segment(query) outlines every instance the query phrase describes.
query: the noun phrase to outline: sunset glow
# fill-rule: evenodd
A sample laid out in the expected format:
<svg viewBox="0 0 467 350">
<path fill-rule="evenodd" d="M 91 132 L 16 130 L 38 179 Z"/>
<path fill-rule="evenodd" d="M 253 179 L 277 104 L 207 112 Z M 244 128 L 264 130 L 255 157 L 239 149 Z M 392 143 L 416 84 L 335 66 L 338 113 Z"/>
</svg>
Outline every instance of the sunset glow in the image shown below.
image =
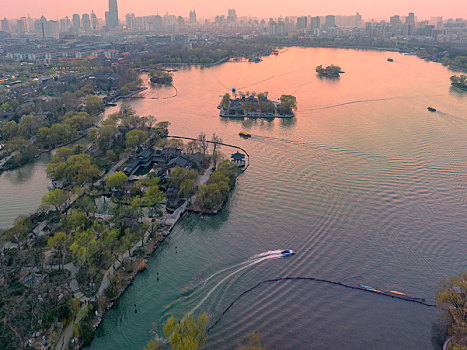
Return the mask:
<svg viewBox="0 0 467 350">
<path fill-rule="evenodd" d="M 342 0 L 334 1 L 327 1 L 321 0 L 317 1 L 297 0 L 289 1 L 286 6 L 281 2 L 261 0 L 253 1 L 239 0 L 234 3 L 222 1 L 202 0 L 157 1 L 149 0 L 120 0 L 118 3 L 122 19 L 126 13 L 134 13 L 138 15 L 163 14 L 168 13 L 178 15 L 187 16 L 189 9 L 196 9 L 199 18 L 207 18 L 220 14 L 226 13 L 229 8 L 235 8 L 239 16 L 271 17 L 301 15 L 324 15 L 328 14 L 343 15 L 351 15 L 358 11 L 368 20 L 373 19 L 385 19 L 394 14 L 404 15 L 412 11 L 421 19 L 428 19 L 432 16 L 442 16 L 446 18 L 467 17 L 467 2 L 458 0 L 448 0 L 441 2 L 432 0 L 428 1 L 417 0 L 409 1 L 399 0 L 378 2 L 367 0 L 346 1 Z M 0 4 L 0 16 L 10 18 L 26 16 L 37 17 L 43 15 L 49 18 L 69 16 L 74 13 L 81 13 L 94 11 L 98 17 L 103 18 L 108 5 L 107 0 L 86 0 L 76 1 L 46 0 L 42 1 L 30 0 L 2 0 Z"/>
</svg>

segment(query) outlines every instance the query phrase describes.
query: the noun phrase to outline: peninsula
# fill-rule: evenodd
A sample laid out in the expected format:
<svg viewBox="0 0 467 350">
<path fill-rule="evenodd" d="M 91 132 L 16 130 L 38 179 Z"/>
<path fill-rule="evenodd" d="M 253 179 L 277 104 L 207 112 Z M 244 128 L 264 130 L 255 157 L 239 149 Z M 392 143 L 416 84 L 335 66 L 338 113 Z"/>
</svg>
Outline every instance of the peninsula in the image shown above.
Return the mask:
<svg viewBox="0 0 467 350">
<path fill-rule="evenodd" d="M 238 93 L 233 89 L 234 96 L 233 100 L 228 92 L 223 97 L 219 106 L 220 112 L 220 117 L 230 117 L 267 118 L 290 118 L 295 116 L 294 112 L 297 108 L 296 97 L 291 95 L 282 95 L 278 102 L 268 99 L 268 92 L 255 94 L 255 92 L 244 94 L 240 92 Z"/>
</svg>

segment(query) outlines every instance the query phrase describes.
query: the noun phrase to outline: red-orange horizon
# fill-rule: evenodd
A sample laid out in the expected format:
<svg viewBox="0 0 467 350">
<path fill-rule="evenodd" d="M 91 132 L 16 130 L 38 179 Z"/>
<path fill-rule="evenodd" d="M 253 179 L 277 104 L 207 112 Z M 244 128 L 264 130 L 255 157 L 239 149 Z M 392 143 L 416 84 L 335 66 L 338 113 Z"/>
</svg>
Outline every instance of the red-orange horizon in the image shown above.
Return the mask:
<svg viewBox="0 0 467 350">
<path fill-rule="evenodd" d="M 405 15 L 409 12 L 414 12 L 419 19 L 428 19 L 433 16 L 442 16 L 446 18 L 467 18 L 467 1 L 457 0 L 446 0 L 442 2 L 431 0 L 395 0 L 376 3 L 374 0 L 355 0 L 351 2 L 343 0 L 328 1 L 320 0 L 313 2 L 306 0 L 292 0 L 285 4 L 268 0 L 238 0 L 234 2 L 206 0 L 183 0 L 173 1 L 163 0 L 155 2 L 151 0 L 118 0 L 120 20 L 124 19 L 125 13 L 134 13 L 139 16 L 158 14 L 162 15 L 166 13 L 187 17 L 190 10 L 196 9 L 198 18 L 209 18 L 219 14 L 226 14 L 229 8 L 235 8 L 238 16 L 269 17 L 311 15 L 350 15 L 360 12 L 365 20 L 376 19 L 387 19 L 393 14 Z M 77 1 L 51 0 L 1 0 L 0 7 L 0 17 L 15 18 L 29 15 L 36 18 L 42 15 L 50 19 L 65 17 L 77 13 L 90 13 L 92 9 L 99 18 L 104 18 L 104 13 L 108 8 L 108 0 L 81 0 Z"/>
</svg>

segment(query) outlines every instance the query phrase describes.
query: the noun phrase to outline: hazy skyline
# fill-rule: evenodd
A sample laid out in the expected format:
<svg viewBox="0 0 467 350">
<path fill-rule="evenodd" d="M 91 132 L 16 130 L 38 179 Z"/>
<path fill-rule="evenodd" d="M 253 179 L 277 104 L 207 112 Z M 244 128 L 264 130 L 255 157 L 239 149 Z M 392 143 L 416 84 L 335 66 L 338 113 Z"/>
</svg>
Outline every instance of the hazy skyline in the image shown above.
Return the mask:
<svg viewBox="0 0 467 350">
<path fill-rule="evenodd" d="M 446 18 L 467 18 L 467 1 L 457 0 L 446 0 L 442 2 L 432 0 L 428 1 L 418 0 L 394 0 L 375 4 L 374 0 L 355 0 L 351 2 L 342 0 L 330 1 L 319 0 L 313 3 L 308 0 L 291 0 L 286 4 L 273 1 L 259 0 L 252 1 L 246 0 L 238 0 L 234 2 L 206 0 L 183 0 L 173 1 L 163 0 L 159 1 L 149 0 L 118 0 L 120 19 L 124 19 L 125 13 L 134 13 L 138 16 L 167 13 L 187 17 L 190 10 L 196 9 L 198 18 L 208 18 L 220 14 L 226 14 L 229 8 L 236 8 L 238 16 L 269 17 L 303 15 L 352 15 L 359 11 L 366 20 L 374 19 L 386 19 L 395 14 L 405 15 L 409 12 L 414 12 L 419 19 L 428 19 L 432 16 L 442 16 Z M 70 16 L 74 13 L 90 13 L 92 9 L 99 18 L 104 18 L 104 12 L 108 10 L 108 0 L 82 0 L 78 1 L 50 0 L 1 0 L 0 7 L 0 17 L 17 18 L 24 16 L 39 17 L 43 15 L 50 19 Z"/>
</svg>

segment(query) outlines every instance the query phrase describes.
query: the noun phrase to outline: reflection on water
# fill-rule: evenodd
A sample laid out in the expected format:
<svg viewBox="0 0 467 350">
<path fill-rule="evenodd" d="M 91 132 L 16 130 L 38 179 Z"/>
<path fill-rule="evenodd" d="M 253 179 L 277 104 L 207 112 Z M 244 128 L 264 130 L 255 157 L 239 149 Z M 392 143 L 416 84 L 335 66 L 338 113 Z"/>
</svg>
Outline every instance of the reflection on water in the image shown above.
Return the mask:
<svg viewBox="0 0 467 350">
<path fill-rule="evenodd" d="M 216 216 L 187 215 L 149 261 L 147 270 L 140 275 L 105 319 L 91 349 L 141 349 L 153 334 L 153 323 L 157 334 L 162 334 L 162 324 L 170 314 L 180 317 L 204 301 L 197 311 L 206 311 L 214 321 L 234 299 L 260 281 L 283 276 L 306 276 L 373 286 L 379 289 L 400 291 L 434 301 L 437 282 L 444 277 L 458 273 L 467 266 L 465 229 L 467 222 L 465 214 L 467 179 L 466 98 L 450 91 L 450 72 L 440 64 L 425 62 L 415 57 L 391 53 L 397 64 L 388 63 L 386 52 L 309 48 L 292 48 L 277 56 L 266 57 L 262 63 L 234 62 L 208 68 L 193 67 L 182 69 L 173 76 L 179 95 L 171 99 L 134 99 L 129 102 L 139 115 L 155 115 L 158 119 L 171 121 L 171 134 L 194 137 L 203 131 L 210 135 L 215 132 L 224 142 L 239 145 L 249 152 L 251 166 L 239 178 L 235 189 L 221 214 Z M 234 348 L 254 330 L 260 331 L 266 348 L 429 349 L 431 325 L 438 317 L 435 310 L 367 293 L 311 283 L 292 282 L 264 286 L 243 297 L 209 334 L 208 349 Z M 297 97 L 298 111 L 295 119 L 223 119 L 218 116 L 219 97 L 233 88 L 268 92 L 271 99 L 290 92 Z M 258 263 L 229 276 L 229 271 L 255 254 L 276 249 L 296 249 L 297 255 L 284 259 L 274 259 Z M 346 72 L 337 81 L 319 80 L 314 69 L 320 64 L 337 64 Z M 219 271 L 225 271 L 213 277 L 211 288 L 201 289 L 192 298 L 186 291 L 193 281 L 204 280 Z M 171 90 L 151 88 L 143 93 L 149 97 L 170 96 Z M 246 130 L 254 136 L 248 140 L 238 137 L 240 130 Z M 425 108 L 431 104 L 440 113 L 430 113 Z M 134 304 L 145 305 L 134 314 Z"/>
</svg>

